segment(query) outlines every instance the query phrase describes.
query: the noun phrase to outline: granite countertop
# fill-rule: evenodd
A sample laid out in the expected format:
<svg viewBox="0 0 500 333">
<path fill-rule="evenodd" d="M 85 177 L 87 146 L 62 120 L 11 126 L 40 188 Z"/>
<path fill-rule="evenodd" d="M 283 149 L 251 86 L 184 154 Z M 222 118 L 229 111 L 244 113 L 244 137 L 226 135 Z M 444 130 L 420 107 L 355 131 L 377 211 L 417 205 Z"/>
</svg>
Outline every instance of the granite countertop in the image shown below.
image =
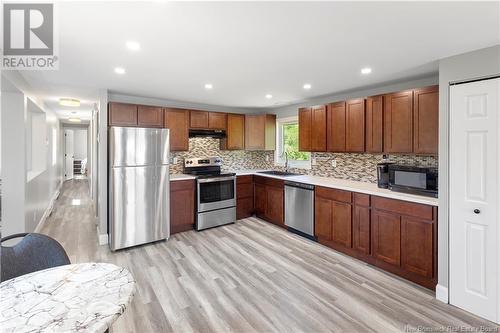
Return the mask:
<svg viewBox="0 0 500 333">
<path fill-rule="evenodd" d="M 2 332 L 78 332 L 101 333 L 106 331 L 119 316 L 123 313 L 133 297 L 135 286 L 135 282 L 132 276 L 126 269 L 107 263 L 83 263 L 56 267 L 24 275 L 0 283 L 0 322 Z"/>
<path fill-rule="evenodd" d="M 312 176 L 308 175 L 290 176 L 280 176 L 257 173 L 264 170 L 231 170 L 238 175 L 256 175 L 278 179 L 282 180 L 286 180 L 299 182 L 314 185 L 367 194 L 394 199 L 417 203 L 430 205 L 434 206 L 438 206 L 438 198 L 403 193 L 391 191 L 392 190 L 378 188 L 377 184 L 372 183 L 341 179 L 330 177 Z"/>
</svg>

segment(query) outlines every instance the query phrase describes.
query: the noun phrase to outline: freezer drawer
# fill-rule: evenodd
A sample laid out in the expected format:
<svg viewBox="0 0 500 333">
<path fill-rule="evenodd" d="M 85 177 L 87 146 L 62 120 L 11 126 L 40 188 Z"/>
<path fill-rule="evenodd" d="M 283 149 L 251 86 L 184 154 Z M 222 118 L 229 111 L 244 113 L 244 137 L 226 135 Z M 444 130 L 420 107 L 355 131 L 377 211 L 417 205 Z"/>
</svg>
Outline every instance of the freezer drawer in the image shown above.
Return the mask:
<svg viewBox="0 0 500 333">
<path fill-rule="evenodd" d="M 169 171 L 168 166 L 145 166 L 143 167 L 132 167 L 112 168 L 110 175 L 110 200 L 109 211 L 110 245 L 112 250 L 138 245 L 168 238 L 169 234 L 169 183 L 168 179 Z"/>
</svg>

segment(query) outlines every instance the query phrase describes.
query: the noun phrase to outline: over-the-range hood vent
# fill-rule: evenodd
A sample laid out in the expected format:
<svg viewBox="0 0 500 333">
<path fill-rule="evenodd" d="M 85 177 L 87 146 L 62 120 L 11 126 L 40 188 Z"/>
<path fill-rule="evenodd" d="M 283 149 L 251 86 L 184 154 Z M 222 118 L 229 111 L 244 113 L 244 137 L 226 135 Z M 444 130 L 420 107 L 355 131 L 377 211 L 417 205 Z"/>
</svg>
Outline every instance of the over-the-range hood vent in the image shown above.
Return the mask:
<svg viewBox="0 0 500 333">
<path fill-rule="evenodd" d="M 226 134 L 225 130 L 220 130 L 200 129 L 190 129 L 189 132 L 189 137 L 205 137 L 218 138 L 218 139 L 222 138 L 226 138 Z"/>
</svg>

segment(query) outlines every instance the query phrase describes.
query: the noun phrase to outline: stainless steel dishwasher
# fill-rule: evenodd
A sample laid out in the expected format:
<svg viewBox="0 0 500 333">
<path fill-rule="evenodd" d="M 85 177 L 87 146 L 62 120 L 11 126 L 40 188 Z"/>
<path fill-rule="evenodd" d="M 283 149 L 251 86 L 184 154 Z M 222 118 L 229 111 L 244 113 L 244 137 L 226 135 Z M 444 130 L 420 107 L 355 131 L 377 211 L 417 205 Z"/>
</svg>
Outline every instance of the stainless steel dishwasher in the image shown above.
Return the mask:
<svg viewBox="0 0 500 333">
<path fill-rule="evenodd" d="M 298 231 L 298 233 L 310 238 L 314 238 L 314 186 L 307 184 L 290 181 L 285 181 L 285 225 L 293 231 Z"/>
</svg>

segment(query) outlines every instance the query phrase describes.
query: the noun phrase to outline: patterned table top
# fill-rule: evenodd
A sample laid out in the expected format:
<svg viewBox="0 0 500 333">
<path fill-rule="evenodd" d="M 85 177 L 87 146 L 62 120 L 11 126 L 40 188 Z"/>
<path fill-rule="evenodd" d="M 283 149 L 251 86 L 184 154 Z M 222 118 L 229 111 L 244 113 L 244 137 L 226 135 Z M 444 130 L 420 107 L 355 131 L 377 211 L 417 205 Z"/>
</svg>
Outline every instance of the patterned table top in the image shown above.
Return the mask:
<svg viewBox="0 0 500 333">
<path fill-rule="evenodd" d="M 107 263 L 86 263 L 80 264 L 67 265 L 31 273 L 0 283 L 0 332 L 105 332 L 124 311 L 132 299 L 135 288 L 135 282 L 132 276 L 126 269 Z"/>
</svg>

